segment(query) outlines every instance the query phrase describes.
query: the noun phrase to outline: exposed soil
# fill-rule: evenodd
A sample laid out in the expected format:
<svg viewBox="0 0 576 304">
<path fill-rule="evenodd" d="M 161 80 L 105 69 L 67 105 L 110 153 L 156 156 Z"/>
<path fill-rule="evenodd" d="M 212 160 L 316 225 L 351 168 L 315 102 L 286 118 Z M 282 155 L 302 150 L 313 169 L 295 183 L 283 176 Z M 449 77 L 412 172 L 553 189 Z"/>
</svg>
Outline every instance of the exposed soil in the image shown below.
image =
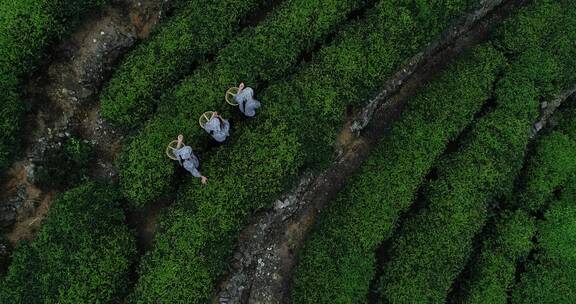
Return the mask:
<svg viewBox="0 0 576 304">
<path fill-rule="evenodd" d="M 104 82 L 110 75 L 114 66 L 125 53 L 140 39 L 146 38 L 170 6 L 170 0 L 115 0 L 107 7 L 84 19 L 69 37 L 53 47 L 40 70 L 33 75 L 25 86 L 24 99 L 30 104 L 32 109 L 25 119 L 23 134 L 27 134 L 23 144 L 22 152 L 9 171 L 7 181 L 1 188 L 0 205 L 2 211 L 12 212 L 16 215 L 14 224 L 8 228 L 7 237 L 14 244 L 23 239 L 33 239 L 49 209 L 57 191 L 53 189 L 41 189 L 36 186 L 35 168 L 42 165 L 43 160 L 50 149 L 61 145 L 70 137 L 79 138 L 86 144 L 93 145 L 98 156 L 90 168 L 90 177 L 95 178 L 113 178 L 117 175 L 112 163 L 121 146 L 123 135 L 112 130 L 101 118 L 99 112 L 98 94 Z"/>
<path fill-rule="evenodd" d="M 418 90 L 453 58 L 464 51 L 486 40 L 494 26 L 507 17 L 526 1 L 520 0 L 484 0 L 481 8 L 458 21 L 437 41 L 415 56 L 384 85 L 384 91 L 368 103 L 366 107 L 360 110 L 357 116 L 346 124 L 337 141 L 337 158 L 329 168 L 314 176 L 306 176 L 301 179 L 299 185 L 274 203 L 273 208 L 259 212 L 241 234 L 238 247 L 234 255 L 230 272 L 220 285 L 220 290 L 213 301 L 221 303 L 290 303 L 289 295 L 292 270 L 297 263 L 297 254 L 316 220 L 317 215 L 344 186 L 348 177 L 356 173 L 374 145 L 383 134 L 399 116 L 408 101 Z"/>
</svg>

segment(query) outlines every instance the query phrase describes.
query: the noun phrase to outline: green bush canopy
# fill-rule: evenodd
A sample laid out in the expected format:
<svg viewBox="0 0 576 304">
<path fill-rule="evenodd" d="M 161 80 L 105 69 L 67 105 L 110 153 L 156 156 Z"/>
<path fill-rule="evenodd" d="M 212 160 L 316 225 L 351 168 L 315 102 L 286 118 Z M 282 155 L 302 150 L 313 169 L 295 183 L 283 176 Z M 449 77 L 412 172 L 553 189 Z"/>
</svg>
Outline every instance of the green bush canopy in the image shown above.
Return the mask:
<svg viewBox="0 0 576 304">
<path fill-rule="evenodd" d="M 250 128 L 244 128 L 234 135 L 235 140 L 221 147 L 209 158 L 202 163 L 203 174 L 211 178 L 207 186 L 201 188 L 195 179 L 178 192 L 178 200 L 161 220 L 161 233 L 157 234 L 155 248 L 143 259 L 133 301 L 138 303 L 187 301 L 191 303 L 205 302 L 211 295 L 217 279 L 227 267 L 226 258 L 234 247 L 238 233 L 254 210 L 269 205 L 303 170 L 330 160 L 335 133 L 341 128 L 348 105 L 357 104 L 369 98 L 394 71 L 438 35 L 451 20 L 462 13 L 468 7 L 465 2 L 435 3 L 432 10 L 426 4 L 418 3 L 424 7 L 404 6 L 400 2 L 384 0 L 368 11 L 366 17 L 346 27 L 306 65 L 290 78 L 271 84 L 258 95 L 265 104 L 257 120 L 250 121 Z M 491 70 L 492 62 L 480 70 Z"/>
<path fill-rule="evenodd" d="M 521 166 L 528 139 L 528 131 L 537 111 L 537 101 L 542 97 L 548 97 L 573 82 L 574 66 L 568 64 L 574 50 L 568 41 L 573 41 L 572 10 L 568 2 L 542 1 L 529 7 L 503 25 L 494 41 L 499 53 L 509 58 L 509 64 L 496 84 L 494 92 L 488 86 L 483 96 L 493 96 L 497 107 L 471 127 L 457 152 L 437 160 L 438 178 L 425 187 L 424 196 L 426 207 L 400 229 L 384 266 L 381 289 L 384 303 L 444 302 L 453 281 L 464 266 L 472 249 L 471 242 L 482 227 L 486 217 L 486 204 L 493 196 L 511 190 L 513 180 Z M 434 113 L 432 98 L 424 98 L 423 118 L 409 126 L 402 126 L 403 119 L 393 128 L 363 167 L 362 173 L 350 181 L 345 189 L 322 215 L 321 219 L 303 252 L 295 280 L 294 302 L 329 302 L 334 300 L 345 303 L 365 299 L 374 270 L 375 251 L 379 244 L 390 237 L 399 215 L 411 205 L 418 187 L 447 142 L 455 137 L 461 129 L 452 129 L 456 125 L 441 121 L 444 116 Z M 407 109 L 406 118 L 419 114 L 415 111 Z M 455 102 L 460 103 L 464 96 L 471 96 L 463 91 Z M 446 97 L 440 109 L 450 105 Z"/>
<path fill-rule="evenodd" d="M 576 169 L 573 164 L 576 157 L 576 117 L 574 112 L 575 106 L 571 101 L 569 109 L 563 109 L 555 116 L 559 124 L 550 130 L 541 131 L 547 133 L 539 138 L 532 154 L 525 167 L 518 192 L 515 196 L 515 204 L 508 206 L 516 211 L 503 210 L 495 220 L 496 224 L 484 241 L 478 255 L 468 263 L 472 266 L 469 272 L 469 276 L 462 284 L 462 288 L 457 292 L 455 301 L 461 303 L 507 303 L 511 289 L 514 283 L 519 264 L 525 262 L 534 245 L 532 240 L 536 232 L 535 217 L 538 213 L 543 212 L 554 198 L 556 191 L 567 188 L 576 174 Z"/>
<path fill-rule="evenodd" d="M 258 26 L 244 31 L 220 51 L 214 63 L 204 65 L 192 75 L 179 84 L 162 99 L 158 112 L 128 146 L 125 153 L 121 156 L 120 171 L 123 193 L 131 200 L 140 206 L 150 203 L 174 189 L 174 163 L 167 160 L 162 152 L 168 143 L 180 133 L 185 134 L 186 143 L 194 148 L 196 152 L 201 152 L 207 143 L 209 136 L 198 125 L 198 117 L 207 110 L 218 110 L 226 117 L 230 117 L 230 108 L 223 99 L 226 90 L 242 81 L 258 90 L 263 83 L 277 80 L 294 69 L 303 53 L 312 51 L 316 44 L 332 32 L 347 18 L 350 13 L 363 5 L 365 1 L 355 0 L 335 0 L 325 1 L 291 0 L 286 2 Z M 236 139 L 239 129 L 243 124 L 234 119 L 232 129 L 232 137 Z M 265 104 L 277 101 L 264 99 Z"/>
<path fill-rule="evenodd" d="M 6 275 L 0 283 L 0 303 L 26 304 L 35 303 L 108 303 L 117 302 L 127 291 L 131 266 L 136 253 L 135 239 L 124 223 L 125 219 L 123 211 L 119 207 L 119 192 L 111 190 L 110 185 L 99 185 L 92 182 L 88 182 L 61 195 L 52 205 L 49 214 L 36 239 L 30 243 L 23 242 L 14 251 L 11 264 Z"/>
<path fill-rule="evenodd" d="M 140 124 L 154 111 L 156 102 L 163 91 L 169 89 L 192 70 L 194 65 L 214 53 L 228 41 L 232 38 L 239 28 L 239 23 L 270 1 L 263 0 L 192 0 L 180 2 L 176 10 L 176 15 L 167 20 L 152 36 L 130 53 L 117 70 L 102 93 L 102 115 L 117 126 L 128 128 L 136 127 Z"/>
<path fill-rule="evenodd" d="M 555 303 L 576 303 L 576 252 L 573 247 L 576 242 L 576 179 L 571 179 L 564 190 L 560 200 L 552 202 L 550 209 L 545 214 L 544 219 L 538 223 L 538 229 L 536 237 L 537 244 L 534 259 L 527 262 L 526 271 L 521 274 L 520 281 L 512 292 L 511 303 Z"/>
</svg>

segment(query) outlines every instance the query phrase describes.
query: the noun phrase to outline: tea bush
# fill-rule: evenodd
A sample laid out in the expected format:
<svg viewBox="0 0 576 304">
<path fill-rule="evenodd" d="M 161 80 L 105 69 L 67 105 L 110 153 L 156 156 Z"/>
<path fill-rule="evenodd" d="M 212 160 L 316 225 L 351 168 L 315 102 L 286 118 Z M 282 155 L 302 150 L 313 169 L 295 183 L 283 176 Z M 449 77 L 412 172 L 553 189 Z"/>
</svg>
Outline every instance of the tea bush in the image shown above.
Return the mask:
<svg viewBox="0 0 576 304">
<path fill-rule="evenodd" d="M 291 78 L 272 85 L 261 94 L 260 98 L 268 103 L 250 128 L 245 128 L 235 135 L 235 142 L 220 147 L 212 157 L 202 163 L 203 171 L 210 179 L 207 187 L 200 187 L 195 180 L 179 191 L 178 199 L 161 222 L 162 233 L 157 235 L 155 248 L 143 261 L 140 271 L 141 275 L 132 298 L 133 302 L 141 303 L 158 301 L 175 302 L 184 299 L 190 302 L 202 302 L 210 296 L 217 278 L 226 268 L 226 258 L 233 248 L 239 231 L 254 210 L 268 205 L 306 168 L 330 159 L 331 144 L 344 119 L 347 105 L 356 104 L 370 97 L 397 68 L 443 30 L 446 25 L 466 8 L 466 3 L 434 4 L 431 11 L 438 13 L 433 18 L 421 16 L 418 12 L 430 12 L 410 5 L 404 8 L 398 1 L 381 1 L 365 18 L 345 29 L 336 36 L 333 43 L 323 49 L 312 62 Z M 481 86 L 492 81 L 485 79 L 486 73 L 470 81 Z M 495 70 L 495 62 L 490 62 L 474 71 Z M 425 35 L 412 35 L 419 26 Z"/>
<path fill-rule="evenodd" d="M 570 4 L 563 6 L 554 2 L 543 1 L 522 12 L 521 17 L 532 16 L 539 27 L 544 14 L 550 29 L 539 29 L 540 38 L 531 39 L 531 45 L 525 45 L 516 53 L 507 53 L 511 60 L 510 64 L 496 88 L 496 100 L 498 104 L 495 110 L 479 120 L 473 128 L 469 137 L 463 141 L 458 152 L 448 156 L 439 165 L 438 178 L 428 184 L 426 195 L 427 206 L 404 225 L 393 243 L 392 250 L 382 276 L 382 296 L 385 301 L 392 303 L 419 302 L 440 302 L 444 301 L 454 281 L 462 270 L 473 250 L 473 239 L 481 230 L 487 218 L 487 202 L 512 191 L 513 182 L 522 165 L 529 137 L 528 132 L 538 113 L 538 101 L 547 97 L 551 93 L 559 94 L 561 89 L 568 89 L 557 85 L 566 83 L 576 71 L 576 65 L 572 66 L 563 60 L 564 52 L 557 53 L 554 42 L 576 38 L 576 23 L 565 16 L 575 15 L 576 9 Z M 509 32 L 504 32 L 500 39 L 507 42 Z M 570 30 L 556 31 L 560 28 Z"/>
<path fill-rule="evenodd" d="M 304 249 L 295 279 L 294 302 L 331 302 L 337 293 L 339 302 L 352 302 L 365 297 L 374 269 L 374 252 L 379 243 L 389 237 L 400 213 L 410 205 L 417 187 L 432 165 L 434 158 L 440 154 L 444 145 L 451 138 L 445 129 L 449 124 L 434 126 L 439 135 L 418 136 L 423 127 L 430 125 L 430 118 L 406 129 L 406 136 L 415 140 L 421 139 L 413 145 L 407 145 L 404 139 L 389 140 L 385 139 L 365 166 L 361 175 L 351 181 L 343 192 L 323 213 L 318 225 Z M 551 89 L 550 74 L 555 75 L 553 79 L 564 78 L 555 74 L 555 64 L 545 60 L 542 64 L 533 64 L 531 56 L 526 55 L 527 65 L 523 69 L 508 69 L 508 80 L 503 80 L 499 87 L 507 86 L 506 81 L 511 82 L 508 90 L 500 89 L 497 96 L 515 106 L 507 110 L 512 115 L 522 115 L 527 106 L 525 97 L 531 98 L 533 91 L 530 82 L 525 85 L 523 73 L 541 83 L 542 92 L 548 93 Z M 398 267 L 393 274 L 407 278 L 393 290 L 407 297 L 401 299 L 394 297 L 393 301 L 430 301 L 429 297 L 435 290 L 427 288 L 426 284 L 447 284 L 438 273 L 411 285 L 410 278 L 417 280 L 419 272 L 426 276 L 427 267 L 433 267 L 443 261 L 438 254 L 439 262 L 434 261 L 412 272 L 409 264 L 397 263 Z M 523 124 L 517 121 L 523 117 L 519 116 L 517 120 L 513 120 L 503 129 L 491 123 L 483 127 L 489 142 L 493 129 L 505 134 L 515 142 L 523 137 Z M 465 168 L 451 169 L 458 172 L 470 174 L 481 169 L 475 164 L 469 169 Z M 418 251 L 419 258 L 434 259 L 433 251 Z M 548 27 L 554 28 L 553 18 L 563 16 L 552 11 L 547 20 Z M 554 30 L 543 28 L 538 31 L 547 39 Z M 521 53 L 508 46 L 506 53 Z M 429 144 L 434 138 L 439 138 L 438 146 Z M 540 14 L 549 12 L 543 3 Z M 533 51 L 534 60 L 539 61 L 538 52 Z M 430 226 L 423 226 L 423 231 L 433 231 Z M 503 49 L 501 41 L 509 41 L 502 39 L 495 42 Z M 494 156 L 506 157 L 505 149 L 502 153 Z M 509 118 L 501 115 L 493 120 Z M 423 298 L 409 299 L 410 295 Z M 538 78 L 540 72 L 544 72 L 542 79 Z M 448 269 L 445 275 L 454 275 Z M 507 107 L 507 102 L 503 102 L 501 107 Z M 514 132 L 521 132 L 516 139 Z M 518 165 L 518 159 L 510 163 Z M 517 154 L 508 154 L 511 159 Z M 434 154 L 429 148 L 437 149 Z M 540 43 L 548 40 L 541 38 Z M 536 102 L 532 96 L 532 105 Z M 497 151 L 502 148 L 496 146 Z M 502 30 L 505 37 L 506 31 Z"/>
<path fill-rule="evenodd" d="M 517 264 L 525 260 L 533 246 L 532 239 L 536 230 L 534 218 L 523 211 L 519 210 L 513 213 L 504 212 L 497 221 L 493 232 L 482 244 L 480 255 L 474 262 L 471 269 L 471 277 L 464 283 L 463 294 L 457 302 L 461 303 L 483 303 L 504 304 L 508 303 L 508 294 L 514 283 Z"/>
<path fill-rule="evenodd" d="M 135 239 L 124 223 L 125 219 L 123 211 L 119 207 L 118 191 L 113 191 L 109 185 L 99 185 L 92 182 L 88 182 L 65 193 L 54 202 L 46 219 L 35 241 L 21 243 L 15 250 L 8 271 L 0 285 L 0 302 L 17 304 L 42 303 L 116 303 L 127 290 L 129 281 L 128 275 L 136 253 Z"/>
<path fill-rule="evenodd" d="M 197 119 L 204 111 L 217 110 L 227 117 L 231 116 L 229 107 L 224 100 L 224 94 L 228 88 L 237 85 L 241 80 L 257 89 L 262 83 L 271 82 L 294 70 L 302 54 L 306 52 L 311 52 L 317 43 L 321 41 L 349 16 L 351 12 L 371 2 L 363 0 L 326 1 L 291 0 L 280 7 L 267 19 L 255 28 L 246 30 L 220 51 L 215 63 L 205 65 L 177 86 L 163 98 L 158 113 L 129 144 L 119 164 L 123 191 L 126 196 L 140 206 L 155 200 L 173 189 L 174 163 L 169 161 L 163 152 L 167 144 L 180 133 L 186 134 L 186 143 L 191 146 L 198 152 L 208 145 L 207 141 L 209 136 L 198 125 Z M 232 125 L 232 137 L 236 137 L 236 131 L 242 123 L 233 120 Z M 267 99 L 263 100 L 264 106 L 275 101 Z"/>
<path fill-rule="evenodd" d="M 549 203 L 554 200 L 555 192 L 565 188 L 576 175 L 576 168 L 571 167 L 571 160 L 576 159 L 574 119 L 573 106 L 570 110 L 563 109 L 557 116 L 565 117 L 553 131 L 541 137 L 536 144 L 535 151 L 528 162 L 524 171 L 523 181 L 518 191 L 521 195 L 516 195 L 518 202 L 512 208 L 520 209 L 513 212 L 512 216 L 507 216 L 508 210 L 498 217 L 495 231 L 485 239 L 478 258 L 471 262 L 470 278 L 465 281 L 457 301 L 461 303 L 507 303 L 511 289 L 514 283 L 518 264 L 525 261 L 530 251 L 533 247 L 532 239 L 535 234 L 535 219 L 532 213 L 544 211 Z M 535 185 L 545 185 L 539 188 L 541 192 L 535 193 Z M 567 166 L 558 166 L 558 163 L 564 164 Z"/>
<path fill-rule="evenodd" d="M 574 188 L 576 180 L 572 179 L 567 184 L 567 188 L 563 192 L 561 198 L 551 204 L 551 208 L 545 214 L 545 220 L 538 222 L 537 241 L 536 250 L 534 259 L 527 262 L 526 271 L 520 275 L 520 281 L 512 291 L 511 303 L 574 303 L 576 299 L 576 256 L 573 245 L 576 241 L 576 192 Z"/>
<path fill-rule="evenodd" d="M 350 303 L 365 298 L 374 272 L 375 249 L 380 242 L 390 234 L 400 212 L 409 206 L 419 185 L 437 157 L 445 148 L 449 141 L 456 138 L 490 96 L 491 87 L 503 63 L 503 58 L 490 45 L 477 49 L 470 55 L 458 60 L 410 101 L 404 113 L 362 166 L 361 174 L 350 179 L 346 187 L 323 212 L 314 230 L 302 251 L 299 265 L 296 269 L 292 301 L 296 303 Z"/>
<path fill-rule="evenodd" d="M 207 56 L 215 53 L 232 38 L 239 29 L 239 23 L 260 8 L 265 6 L 271 1 L 259 0 L 193 0 L 182 2 L 176 11 L 176 15 L 172 17 L 160 27 L 153 35 L 132 51 L 119 67 L 103 91 L 101 98 L 102 108 L 102 115 L 117 126 L 127 128 L 133 128 L 139 125 L 154 111 L 156 103 L 162 92 L 170 88 L 191 71 L 195 64 L 207 58 Z"/>
</svg>

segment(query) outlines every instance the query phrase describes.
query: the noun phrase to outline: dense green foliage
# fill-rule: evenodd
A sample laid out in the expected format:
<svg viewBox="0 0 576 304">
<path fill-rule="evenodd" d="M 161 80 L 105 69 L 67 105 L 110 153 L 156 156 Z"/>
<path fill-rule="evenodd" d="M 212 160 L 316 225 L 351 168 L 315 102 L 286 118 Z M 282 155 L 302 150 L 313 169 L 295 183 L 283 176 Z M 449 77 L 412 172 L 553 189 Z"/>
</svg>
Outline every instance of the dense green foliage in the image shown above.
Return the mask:
<svg viewBox="0 0 576 304">
<path fill-rule="evenodd" d="M 409 103 L 405 113 L 381 142 L 363 166 L 361 174 L 351 179 L 346 187 L 323 213 L 316 228 L 302 252 L 300 264 L 296 271 L 293 298 L 294 303 L 348 303 L 357 302 L 364 298 L 374 273 L 374 249 L 393 228 L 399 213 L 411 203 L 418 186 L 432 165 L 434 160 L 444 149 L 449 140 L 454 139 L 472 120 L 474 115 L 489 97 L 490 89 L 503 60 L 493 48 L 487 46 L 476 50 L 471 55 L 459 60 L 433 81 Z"/>
<path fill-rule="evenodd" d="M 186 143 L 192 146 L 198 153 L 211 139 L 198 125 L 197 118 L 206 110 L 217 110 L 229 118 L 231 109 L 224 101 L 224 94 L 228 88 L 234 86 L 243 81 L 257 89 L 259 83 L 270 82 L 283 76 L 294 68 L 303 52 L 310 52 L 317 42 L 335 29 L 351 12 L 364 4 L 364 0 L 336 0 L 324 1 L 290 0 L 276 10 L 274 14 L 255 28 L 246 30 L 226 47 L 220 51 L 215 63 L 205 65 L 184 81 L 164 98 L 157 115 L 129 145 L 120 163 L 121 181 L 124 194 L 138 205 L 143 205 L 158 198 L 173 188 L 174 163 L 169 161 L 162 152 L 167 144 L 180 133 L 186 134 Z M 232 128 L 237 129 L 242 124 L 234 120 Z M 264 107 L 275 100 L 264 98 Z"/>
<path fill-rule="evenodd" d="M 571 164 L 576 157 L 576 146 L 573 140 L 576 129 L 574 111 L 563 109 L 560 116 L 566 116 L 552 132 L 545 135 L 538 141 L 534 152 L 525 169 L 523 181 L 519 190 L 518 203 L 513 207 L 521 209 L 510 216 L 503 215 L 498 218 L 495 230 L 484 242 L 478 258 L 472 262 L 470 278 L 466 281 L 459 297 L 455 301 L 459 303 L 507 303 L 509 292 L 514 282 L 517 266 L 520 262 L 524 261 L 533 245 L 531 240 L 535 233 L 534 220 L 526 211 L 539 212 L 553 199 L 556 190 L 564 188 L 576 175 L 576 168 Z M 534 190 L 536 185 L 541 185 L 538 194 Z M 562 163 L 566 166 L 557 166 Z"/>
<path fill-rule="evenodd" d="M 252 13 L 269 1 L 261 0 L 192 0 L 182 3 L 177 10 L 177 14 L 160 27 L 156 33 L 133 51 L 129 55 L 119 67 L 102 94 L 102 116 L 119 126 L 126 127 L 134 127 L 141 123 L 148 115 L 152 113 L 156 102 L 162 92 L 171 87 L 184 76 L 188 74 L 196 63 L 204 59 L 206 55 L 215 53 L 224 44 L 237 32 L 240 21 L 248 17 Z"/>
<path fill-rule="evenodd" d="M 487 203 L 493 198 L 512 191 L 512 182 L 521 167 L 531 125 L 536 116 L 539 91 L 527 77 L 509 79 L 509 75 L 518 76 L 513 73 L 507 74 L 500 82 L 496 92 L 497 108 L 492 112 L 479 120 L 459 151 L 443 159 L 438 166 L 438 178 L 427 185 L 426 195 L 427 207 L 412 218 L 402 228 L 399 236 L 394 242 L 390 260 L 384 268 L 383 279 L 383 298 L 392 303 L 418 303 L 429 302 L 438 303 L 444 301 L 453 281 L 463 268 L 473 248 L 473 238 L 482 228 L 487 218 Z M 542 58 L 536 56 L 529 63 L 536 65 Z M 526 62 L 521 62 L 520 68 L 524 67 Z M 513 70 L 519 65 L 511 65 Z"/>
<path fill-rule="evenodd" d="M 506 213 L 500 216 L 490 237 L 483 242 L 480 255 L 472 264 L 471 277 L 466 281 L 461 297 L 455 302 L 462 303 L 479 303 L 506 304 L 508 300 L 508 293 L 514 282 L 517 264 L 525 260 L 532 248 L 532 238 L 536 230 L 534 219 L 524 211 L 518 211 L 511 214 Z"/>
<path fill-rule="evenodd" d="M 576 174 L 576 133 L 576 129 L 570 129 L 564 128 L 555 130 L 550 134 L 543 136 L 538 143 L 534 154 L 528 162 L 525 180 L 524 191 L 520 193 L 516 207 L 532 211 L 539 211 L 549 202 L 550 196 L 554 191 L 559 189 L 568 180 Z"/>
<path fill-rule="evenodd" d="M 53 0 L 49 1 L 39 0 L 23 0 L 19 1 L 0 1 L 0 90 L 1 94 L 0 99 L 0 173 L 6 168 L 10 158 L 13 154 L 18 143 L 17 139 L 23 113 L 26 107 L 19 98 L 19 84 L 22 78 L 28 75 L 34 68 L 39 59 L 43 56 L 45 49 L 55 40 L 63 36 L 82 14 L 109 1 L 106 0 Z"/>
<path fill-rule="evenodd" d="M 497 85 L 495 98 L 498 104 L 495 110 L 479 120 L 473 128 L 469 137 L 464 140 L 459 151 L 444 158 L 438 165 L 438 178 L 428 184 L 426 195 L 427 206 L 405 224 L 394 241 L 388 263 L 384 267 L 382 278 L 382 298 L 391 303 L 403 303 L 444 302 L 454 280 L 462 270 L 472 252 L 474 238 L 481 230 L 487 219 L 487 203 L 497 197 L 511 192 L 514 180 L 522 165 L 529 138 L 529 131 L 533 122 L 537 118 L 538 101 L 551 93 L 561 93 L 556 83 L 565 83 L 564 75 L 576 73 L 576 66 L 570 66 L 557 55 L 553 41 L 567 39 L 576 34 L 576 26 L 573 33 L 561 32 L 554 29 L 568 26 L 574 21 L 557 22 L 571 8 L 542 1 L 521 13 L 523 17 L 532 16 L 536 26 L 542 26 L 541 19 L 547 20 L 539 31 L 540 39 L 531 39 L 531 45 L 524 45 L 519 49 L 508 49 L 511 58 L 512 62 Z M 506 45 L 516 23 L 506 26 L 500 39 Z M 525 28 L 531 24 L 522 24 Z"/>
<path fill-rule="evenodd" d="M 119 207 L 117 192 L 111 191 L 110 186 L 99 185 L 89 182 L 67 192 L 55 201 L 37 239 L 30 243 L 23 243 L 15 250 L 8 272 L 0 285 L 0 302 L 17 304 L 44 303 L 108 303 L 116 301 L 126 291 L 128 284 L 128 273 L 136 251 L 134 238 L 124 224 L 124 213 Z"/>
<path fill-rule="evenodd" d="M 82 181 L 88 179 L 88 168 L 91 164 L 94 157 L 93 147 L 88 143 L 84 143 L 75 138 L 69 138 L 63 144 L 46 151 L 41 163 L 35 168 L 35 182 L 37 185 L 51 189 L 64 189 L 78 184 Z"/>
<path fill-rule="evenodd" d="M 551 303 L 576 303 L 576 252 L 573 247 L 576 242 L 576 193 L 575 188 L 576 180 L 572 179 L 568 183 L 568 188 L 563 191 L 561 199 L 552 203 L 550 209 L 546 212 L 544 220 L 538 223 L 537 240 L 535 258 L 527 263 L 526 272 L 522 273 L 520 281 L 513 291 L 511 303 Z"/>
<path fill-rule="evenodd" d="M 465 205 L 475 207 L 469 210 L 457 203 L 453 204 L 455 209 L 444 207 L 447 215 L 432 216 L 408 227 L 406 233 L 412 229 L 422 233 L 408 235 L 405 243 L 414 242 L 414 251 L 405 255 L 406 259 L 398 260 L 385 274 L 386 294 L 392 296 L 391 301 L 412 302 L 442 301 L 453 279 L 466 261 L 467 254 L 458 257 L 455 252 L 444 254 L 440 248 L 458 250 L 469 243 L 458 243 L 467 237 L 456 232 L 473 218 L 482 217 L 482 209 L 474 216 L 475 208 L 482 208 L 483 202 L 490 198 L 489 194 L 502 191 L 510 188 L 510 179 L 519 166 L 527 138 L 528 125 L 535 112 L 536 98 L 552 91 L 557 80 L 565 76 L 557 70 L 556 62 L 548 59 L 532 47 L 552 43 L 555 39 L 548 39 L 555 30 L 555 23 L 550 20 L 562 16 L 554 4 L 542 3 L 536 11 L 544 16 L 532 17 L 532 21 L 540 26 L 537 31 L 532 28 L 540 37 L 535 45 L 518 47 L 512 43 L 512 32 L 518 33 L 513 21 L 505 25 L 497 45 L 519 63 L 507 69 L 507 76 L 499 82 L 495 97 L 499 100 L 501 110 L 491 114 L 473 133 L 478 146 L 468 141 L 469 150 L 449 161 L 459 161 L 461 166 L 452 163 L 444 172 L 450 179 L 438 183 L 434 199 L 438 205 L 451 207 L 450 203 L 459 199 L 457 194 L 471 198 Z M 329 302 L 334 300 L 334 294 L 348 294 L 357 301 L 364 298 L 373 269 L 374 250 L 380 241 L 385 240 L 394 226 L 398 214 L 409 205 L 420 180 L 430 167 L 431 162 L 438 153 L 418 152 L 429 147 L 431 141 L 426 137 L 418 144 L 424 148 L 408 146 L 402 141 L 402 154 L 393 152 L 399 140 L 389 142 L 385 140 L 381 148 L 377 148 L 372 160 L 367 161 L 363 173 L 348 184 L 347 188 L 328 208 L 302 254 L 301 264 L 296 275 L 295 302 Z M 453 227 L 456 236 L 447 233 L 444 243 L 433 239 L 444 235 L 439 232 L 431 238 L 429 231 L 444 231 Z M 410 137 L 414 138 L 421 126 L 408 128 Z M 459 189 L 452 197 L 442 197 L 443 192 L 450 192 L 452 188 Z M 471 239 L 482 225 L 478 222 L 478 228 L 468 230 Z M 435 131 L 442 134 L 447 125 L 440 124 Z M 420 160 L 429 160 L 428 166 L 419 168 Z M 410 159 L 406 163 L 398 161 L 408 154 Z M 529 21 L 525 13 L 516 20 Z M 498 178 L 506 183 L 499 184 L 492 178 Z M 434 285 L 442 290 L 435 295 Z M 454 259 L 445 263 L 445 258 L 452 259 L 451 254 L 455 254 Z M 414 167 L 423 171 L 413 171 Z M 449 165 L 445 161 L 441 166 Z M 461 211 L 454 214 L 449 211 Z M 457 265 L 450 269 L 450 264 Z"/>
<path fill-rule="evenodd" d="M 467 3 L 451 1 L 436 3 L 431 7 L 419 2 L 404 6 L 402 1 L 383 0 L 363 19 L 338 34 L 333 43 L 323 49 L 313 61 L 290 79 L 271 86 L 260 95 L 266 106 L 252 126 L 235 135 L 237 142 L 223 146 L 209 159 L 203 162 L 203 173 L 211 178 L 207 187 L 199 187 L 195 181 L 181 191 L 177 202 L 162 220 L 162 233 L 157 235 L 155 248 L 143 261 L 137 286 L 132 300 L 137 303 L 186 301 L 190 303 L 203 302 L 209 297 L 216 279 L 226 267 L 226 258 L 232 250 L 239 231 L 246 222 L 247 216 L 260 207 L 266 206 L 308 165 L 330 158 L 331 145 L 344 117 L 346 106 L 366 100 L 400 64 L 413 55 L 440 32 L 451 20 L 465 9 Z M 495 69 L 497 59 L 477 68 L 482 77 L 469 76 L 480 86 L 490 82 L 490 77 L 482 71 Z M 485 49 L 486 57 L 491 52 Z"/>
</svg>

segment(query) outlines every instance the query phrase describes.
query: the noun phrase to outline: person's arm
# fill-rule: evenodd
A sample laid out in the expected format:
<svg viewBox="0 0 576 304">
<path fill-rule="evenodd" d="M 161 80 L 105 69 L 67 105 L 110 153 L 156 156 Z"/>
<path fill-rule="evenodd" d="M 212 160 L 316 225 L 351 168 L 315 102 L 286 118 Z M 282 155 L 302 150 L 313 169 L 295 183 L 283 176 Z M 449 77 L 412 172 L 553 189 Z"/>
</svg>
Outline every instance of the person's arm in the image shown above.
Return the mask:
<svg viewBox="0 0 576 304">
<path fill-rule="evenodd" d="M 194 177 L 202 179 L 201 180 L 201 182 L 204 186 L 207 182 L 207 177 L 203 176 L 198 170 L 199 169 L 195 168 L 191 170 L 191 173 Z"/>
<path fill-rule="evenodd" d="M 183 135 L 181 134 L 179 135 L 178 136 L 178 142 L 176 148 L 176 149 L 180 149 L 183 145 Z"/>
</svg>

